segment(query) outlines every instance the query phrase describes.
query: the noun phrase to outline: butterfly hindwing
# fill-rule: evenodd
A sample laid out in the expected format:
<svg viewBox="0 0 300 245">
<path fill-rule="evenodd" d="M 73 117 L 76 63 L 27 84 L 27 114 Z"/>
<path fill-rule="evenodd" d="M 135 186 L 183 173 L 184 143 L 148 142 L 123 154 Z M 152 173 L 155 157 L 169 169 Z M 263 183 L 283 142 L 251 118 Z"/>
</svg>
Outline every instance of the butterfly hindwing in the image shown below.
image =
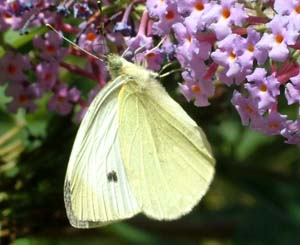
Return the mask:
<svg viewBox="0 0 300 245">
<path fill-rule="evenodd" d="M 129 183 L 137 200 L 138 204 L 142 207 L 142 211 L 148 216 L 160 220 L 166 220 L 175 219 L 189 212 L 199 201 L 206 192 L 211 182 L 214 172 L 214 160 L 211 153 L 209 144 L 203 132 L 187 114 L 167 93 L 154 79 L 148 81 L 146 88 L 141 88 L 137 77 L 135 81 L 128 82 L 122 89 L 119 96 L 120 106 L 119 121 L 120 119 L 120 142 L 122 154 Z"/>
</svg>

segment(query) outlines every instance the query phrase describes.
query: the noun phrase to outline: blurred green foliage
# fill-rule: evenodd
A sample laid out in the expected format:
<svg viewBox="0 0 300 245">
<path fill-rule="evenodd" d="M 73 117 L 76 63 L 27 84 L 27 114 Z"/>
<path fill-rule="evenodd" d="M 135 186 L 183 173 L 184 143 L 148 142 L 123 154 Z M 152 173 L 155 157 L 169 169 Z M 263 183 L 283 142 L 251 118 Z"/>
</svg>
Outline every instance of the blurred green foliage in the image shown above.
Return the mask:
<svg viewBox="0 0 300 245">
<path fill-rule="evenodd" d="M 102 228 L 86 230 L 75 229 L 70 226 L 66 217 L 63 199 L 63 184 L 68 158 L 77 128 L 72 121 L 72 116 L 60 117 L 47 111 L 46 99 L 39 101 L 39 110 L 29 116 L 20 111 L 16 116 L 6 112 L 5 105 L 9 100 L 4 94 L 4 88 L 0 86 L 0 232 L 2 244 L 13 242 L 18 245 L 37 244 L 130 244 L 134 243 L 145 244 L 201 244 L 205 245 L 220 244 L 279 244 L 300 244 L 300 161 L 299 146 L 285 145 L 280 137 L 265 136 L 242 126 L 236 111 L 230 103 L 232 91 L 224 87 L 220 97 L 212 99 L 212 106 L 205 108 L 197 108 L 187 102 L 176 92 L 176 86 L 179 79 L 178 74 L 173 74 L 173 77 L 167 77 L 162 82 L 172 96 L 183 105 L 184 109 L 203 127 L 213 148 L 214 154 L 217 160 L 216 175 L 208 193 L 195 209 L 189 214 L 181 219 L 170 222 L 160 222 L 151 220 L 140 215 L 130 220 L 110 225 Z M 1 47 L 10 46 L 20 49 L 24 52 L 30 49 L 30 38 L 9 33 L 10 37 Z M 64 74 L 63 81 L 74 81 L 78 87 L 83 86 L 80 79 L 71 74 Z"/>
</svg>

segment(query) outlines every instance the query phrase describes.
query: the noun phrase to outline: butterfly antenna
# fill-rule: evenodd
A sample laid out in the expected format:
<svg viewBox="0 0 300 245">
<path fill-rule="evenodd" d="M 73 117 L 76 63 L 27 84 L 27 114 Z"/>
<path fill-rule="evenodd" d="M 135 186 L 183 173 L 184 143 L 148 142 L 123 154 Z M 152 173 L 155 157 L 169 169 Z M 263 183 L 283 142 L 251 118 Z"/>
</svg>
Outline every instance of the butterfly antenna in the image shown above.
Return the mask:
<svg viewBox="0 0 300 245">
<path fill-rule="evenodd" d="M 152 52 L 156 49 L 160 47 L 166 39 L 168 37 L 164 36 L 157 45 L 153 47 L 153 48 L 147 51 L 147 53 L 151 53 Z"/>
<path fill-rule="evenodd" d="M 80 50 L 86 54 L 92 57 L 101 61 L 103 61 L 103 59 L 91 53 L 77 45 L 76 43 L 67 38 L 61 33 L 57 30 L 51 25 L 50 24 L 46 24 L 47 27 L 53 31 L 62 38 L 66 41 Z M 104 57 L 105 59 L 105 56 Z"/>
<path fill-rule="evenodd" d="M 176 72 L 182 71 L 181 72 L 185 70 L 181 68 L 177 68 L 179 69 L 174 69 L 170 71 L 163 74 L 159 74 L 158 77 L 158 78 L 162 78 L 170 75 Z"/>
<path fill-rule="evenodd" d="M 160 69 L 159 74 L 160 74 L 165 70 L 174 64 L 174 62 L 170 62 L 166 64 Z"/>
<path fill-rule="evenodd" d="M 123 52 L 121 56 L 123 59 L 124 57 L 130 49 L 129 48 L 128 46 Z"/>
<path fill-rule="evenodd" d="M 143 50 L 146 46 L 144 45 L 142 46 L 141 46 L 134 51 L 133 55 L 134 59 L 134 63 L 138 63 L 137 60 L 137 54 Z M 121 56 L 123 59 L 124 57 L 127 53 L 128 51 L 129 53 L 130 49 L 128 46 L 123 52 Z"/>
</svg>

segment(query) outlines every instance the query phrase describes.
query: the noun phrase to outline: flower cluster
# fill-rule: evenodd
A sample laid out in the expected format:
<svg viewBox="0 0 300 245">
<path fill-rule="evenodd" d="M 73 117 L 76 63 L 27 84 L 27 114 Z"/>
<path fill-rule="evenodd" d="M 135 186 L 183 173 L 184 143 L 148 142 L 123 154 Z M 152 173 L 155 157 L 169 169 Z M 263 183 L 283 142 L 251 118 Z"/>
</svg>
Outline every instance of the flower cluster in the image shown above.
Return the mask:
<svg viewBox="0 0 300 245">
<path fill-rule="evenodd" d="M 231 101 L 240 115 L 242 124 L 270 135 L 282 135 L 289 144 L 300 144 L 300 126 L 299 111 L 295 111 L 294 115 L 287 115 L 278 109 L 283 107 L 280 103 L 299 108 L 300 100 L 300 74 L 298 61 L 300 44 L 299 40 L 300 24 L 300 0 L 250 1 L 224 0 L 215 1 L 201 0 L 164 0 L 100 1 L 104 5 L 99 10 L 96 1 L 68 1 L 59 5 L 53 0 L 9 0 L 0 3 L 0 30 L 2 34 L 11 28 L 24 34 L 35 28 L 50 24 L 66 35 L 72 36 L 79 47 L 100 57 L 111 50 L 126 51 L 125 57 L 145 63 L 149 69 L 158 71 L 166 60 L 177 60 L 182 68 L 183 82 L 179 84 L 179 89 L 188 101 L 193 101 L 196 106 L 208 106 L 215 95 L 216 86 L 232 86 L 234 90 Z M 79 105 L 81 109 L 77 116 L 79 121 L 91 100 L 98 90 L 106 84 L 107 74 L 104 62 L 88 56 L 85 69 L 66 62 L 66 57 L 71 55 L 77 57 L 85 55 L 73 47 L 65 48 L 62 44 L 62 37 L 50 31 L 41 36 L 35 36 L 32 41 L 32 53 L 22 54 L 13 49 L 5 50 L 5 54 L 0 60 L 1 84 L 7 84 L 6 94 L 14 99 L 8 104 L 8 109 L 13 112 L 21 107 L 32 113 L 37 107 L 36 101 L 45 94 L 50 94 L 48 109 L 63 115 L 70 113 L 74 105 Z M 95 81 L 97 84 L 86 100 L 77 88 L 61 81 L 59 74 L 62 68 Z M 160 43 L 155 43 L 160 37 Z"/>
<path fill-rule="evenodd" d="M 66 48 L 62 47 L 62 40 L 58 35 L 52 32 L 48 32 L 43 36 L 36 36 L 32 41 L 32 47 L 36 52 L 34 58 L 29 56 L 29 54 L 22 54 L 11 49 L 7 51 L 0 61 L 0 72 L 2 75 L 0 79 L 0 84 L 7 84 L 6 94 L 12 97 L 12 101 L 8 105 L 8 110 L 15 113 L 19 108 L 23 108 L 28 112 L 33 112 L 37 107 L 35 101 L 46 93 L 51 92 L 52 94 L 49 100 L 48 106 L 49 110 L 55 111 L 61 115 L 65 115 L 71 112 L 74 103 L 78 103 L 80 96 L 80 91 L 74 87 L 70 88 L 65 84 L 59 81 L 58 75 L 60 64 L 66 56 L 68 52 Z M 62 16 L 58 12 L 51 9 L 54 5 L 55 1 L 19 1 L 5 1 L 0 4 L 0 31 L 3 32 L 9 29 L 20 30 L 22 34 L 28 33 L 27 28 L 31 28 L 43 26 L 47 23 L 55 25 L 62 20 Z M 30 79 L 34 75 L 34 82 Z"/>
<path fill-rule="evenodd" d="M 220 86 L 213 82 L 217 78 L 221 83 L 235 88 L 232 99 L 233 103 L 240 115 L 243 125 L 248 125 L 252 128 L 270 135 L 281 135 L 285 137 L 288 144 L 300 144 L 300 126 L 299 112 L 295 111 L 294 120 L 279 111 L 279 98 L 284 98 L 288 105 L 296 104 L 299 109 L 300 91 L 300 77 L 299 66 L 296 61 L 298 57 L 300 24 L 300 1 L 286 1 L 280 0 L 259 2 L 255 0 L 251 3 L 232 0 L 211 1 L 205 0 L 184 0 L 180 1 L 172 0 L 148 0 L 147 5 L 150 16 L 156 20 L 152 26 L 153 33 L 162 36 L 169 35 L 173 33 L 176 39 L 175 56 L 183 68 L 182 76 L 185 82 L 180 85 L 180 90 L 189 101 L 193 99 L 195 106 L 205 106 L 209 104 L 208 99 L 214 95 L 215 86 Z"/>
</svg>

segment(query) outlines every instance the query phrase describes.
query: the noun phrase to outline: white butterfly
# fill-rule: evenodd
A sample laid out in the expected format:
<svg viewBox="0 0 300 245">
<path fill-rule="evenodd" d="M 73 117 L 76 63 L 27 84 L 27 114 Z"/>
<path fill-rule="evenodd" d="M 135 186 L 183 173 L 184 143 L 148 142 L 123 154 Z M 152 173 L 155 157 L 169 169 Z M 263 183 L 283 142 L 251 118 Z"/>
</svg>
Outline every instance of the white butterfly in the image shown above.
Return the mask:
<svg viewBox="0 0 300 245">
<path fill-rule="evenodd" d="M 159 220 L 170 220 L 178 218 L 187 213 L 195 206 L 206 192 L 213 178 L 215 161 L 208 142 L 203 132 L 181 107 L 178 103 L 173 100 L 155 78 L 156 74 L 112 54 L 108 59 L 108 68 L 114 80 L 101 90 L 90 106 L 81 124 L 75 140 L 69 162 L 65 181 L 64 194 L 65 204 L 68 217 L 73 227 L 86 228 L 100 226 L 123 219 L 129 218 L 142 211 L 146 216 Z"/>
</svg>

